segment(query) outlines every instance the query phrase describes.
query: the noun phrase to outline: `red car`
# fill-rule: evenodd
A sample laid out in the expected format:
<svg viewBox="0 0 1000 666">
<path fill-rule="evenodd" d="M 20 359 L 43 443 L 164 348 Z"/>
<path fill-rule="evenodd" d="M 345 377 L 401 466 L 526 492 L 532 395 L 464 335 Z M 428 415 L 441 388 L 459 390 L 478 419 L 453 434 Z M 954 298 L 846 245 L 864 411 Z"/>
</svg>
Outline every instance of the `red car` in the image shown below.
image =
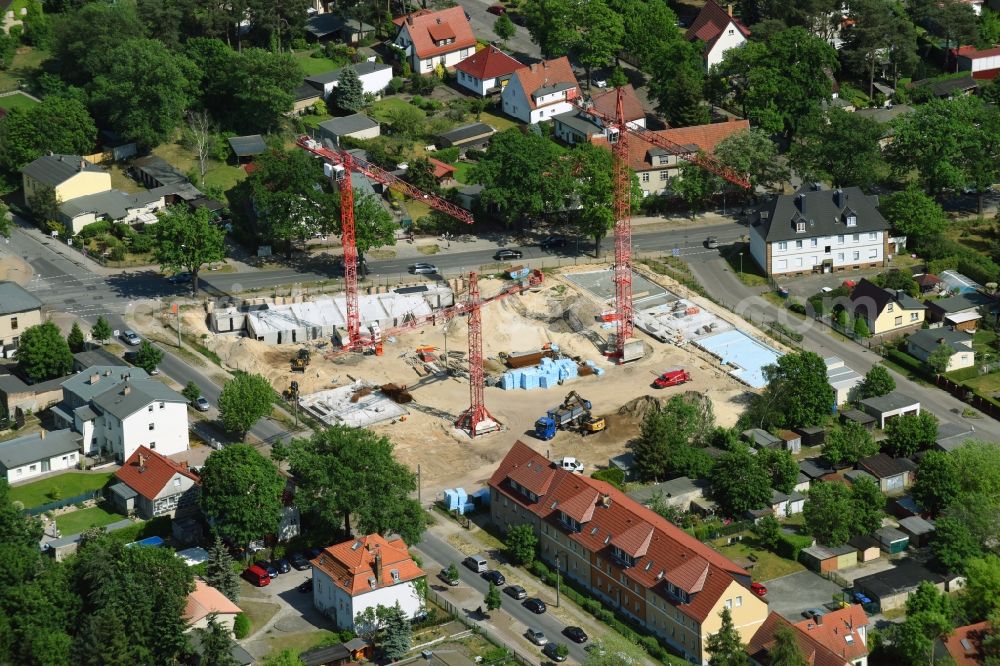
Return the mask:
<svg viewBox="0 0 1000 666">
<path fill-rule="evenodd" d="M 656 388 L 664 388 L 683 384 L 692 380 L 690 375 L 686 370 L 681 369 L 665 372 L 654 380 L 652 385 Z"/>
<path fill-rule="evenodd" d="M 487 11 L 498 16 L 505 14 L 507 10 L 504 6 L 497 4 L 488 7 Z"/>
<path fill-rule="evenodd" d="M 759 597 L 764 597 L 767 593 L 767 588 L 762 584 L 758 582 L 753 582 L 751 585 L 751 591 Z"/>
</svg>

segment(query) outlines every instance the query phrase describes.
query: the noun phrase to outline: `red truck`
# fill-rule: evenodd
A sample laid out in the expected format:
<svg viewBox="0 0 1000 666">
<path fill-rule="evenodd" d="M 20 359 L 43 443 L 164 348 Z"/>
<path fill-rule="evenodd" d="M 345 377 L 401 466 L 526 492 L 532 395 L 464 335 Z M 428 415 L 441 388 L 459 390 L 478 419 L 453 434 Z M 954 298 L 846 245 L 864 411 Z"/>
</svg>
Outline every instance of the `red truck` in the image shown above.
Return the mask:
<svg viewBox="0 0 1000 666">
<path fill-rule="evenodd" d="M 662 374 L 654 380 L 652 386 L 655 388 L 663 388 L 681 385 L 687 382 L 691 381 L 691 376 L 686 370 L 682 369 L 668 371 Z"/>
</svg>

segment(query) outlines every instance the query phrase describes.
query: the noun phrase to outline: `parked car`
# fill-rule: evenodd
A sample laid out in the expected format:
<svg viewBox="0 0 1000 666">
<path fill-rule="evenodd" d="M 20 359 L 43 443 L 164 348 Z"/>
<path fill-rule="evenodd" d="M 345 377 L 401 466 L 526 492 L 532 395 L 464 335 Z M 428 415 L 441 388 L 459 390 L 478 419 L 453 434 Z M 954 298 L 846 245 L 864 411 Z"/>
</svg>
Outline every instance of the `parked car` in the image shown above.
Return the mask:
<svg viewBox="0 0 1000 666">
<path fill-rule="evenodd" d="M 309 578 L 302 583 L 298 587 L 298 591 L 302 593 L 307 593 L 313 591 L 313 579 Z"/>
<path fill-rule="evenodd" d="M 855 591 L 853 594 L 853 597 L 856 602 L 863 604 L 868 604 L 872 603 L 871 599 L 863 593 L 859 591 Z"/>
<path fill-rule="evenodd" d="M 715 249 L 719 247 L 719 241 L 717 236 L 709 236 L 705 242 L 705 246 L 709 249 Z"/>
<path fill-rule="evenodd" d="M 510 585 L 505 588 L 504 592 L 516 600 L 524 600 L 527 596 L 526 590 L 520 585 Z"/>
<path fill-rule="evenodd" d="M 283 574 L 291 572 L 291 566 L 289 560 L 285 558 L 281 558 L 274 563 L 274 565 L 278 571 L 279 574 Z"/>
<path fill-rule="evenodd" d="M 252 565 L 245 570 L 241 576 L 257 587 L 269 586 L 271 577 L 269 575 L 267 571 L 256 565 Z"/>
<path fill-rule="evenodd" d="M 423 262 L 419 262 L 409 266 L 409 271 L 414 274 L 438 274 L 438 268 L 433 264 Z"/>
<path fill-rule="evenodd" d="M 441 570 L 439 574 L 439 578 L 443 581 L 450 586 L 455 586 L 459 585 L 460 581 L 459 577 L 456 570 L 456 574 L 453 578 L 449 574 L 449 567 Z"/>
<path fill-rule="evenodd" d="M 495 5 L 491 5 L 487 10 L 488 12 L 498 16 L 502 15 L 506 13 L 506 8 L 502 5 L 497 4 Z"/>
<path fill-rule="evenodd" d="M 568 241 L 564 236 L 550 236 L 540 241 L 540 247 L 545 250 L 567 247 Z"/>
<path fill-rule="evenodd" d="M 542 646 L 548 643 L 548 639 L 541 630 L 538 630 L 529 628 L 526 632 L 525 635 L 528 639 L 530 641 L 536 645 Z"/>
<path fill-rule="evenodd" d="M 563 630 L 563 634 L 572 641 L 579 644 L 585 643 L 589 638 L 582 628 L 575 626 L 568 626 Z"/>
<path fill-rule="evenodd" d="M 607 81 L 604 79 L 592 79 L 592 84 L 599 89 L 603 89 L 607 87 Z"/>
<path fill-rule="evenodd" d="M 126 329 L 119 336 L 122 341 L 129 345 L 138 345 L 141 343 L 141 339 L 139 335 L 132 330 Z"/>
<path fill-rule="evenodd" d="M 521 251 L 509 249 L 500 249 L 494 254 L 493 258 L 496 260 L 518 259 L 522 258 L 523 254 Z"/>
<path fill-rule="evenodd" d="M 556 662 L 563 662 L 567 660 L 566 647 L 562 644 L 550 642 L 543 646 L 542 653 L 551 659 Z"/>
<path fill-rule="evenodd" d="M 310 568 L 310 561 L 301 553 L 292 553 L 289 559 L 291 566 L 297 570 L 304 570 Z"/>
<path fill-rule="evenodd" d="M 495 585 L 500 586 L 504 585 L 506 581 L 504 575 L 500 572 L 496 570 L 489 570 L 483 574 L 483 578 Z"/>
<path fill-rule="evenodd" d="M 560 469 L 581 474 L 584 473 L 585 465 L 573 457 L 562 457 L 556 464 Z"/>
<path fill-rule="evenodd" d="M 188 272 L 182 272 L 172 275 L 167 278 L 168 282 L 175 285 L 183 284 L 187 284 L 191 282 L 192 278 L 192 274 Z"/>
<path fill-rule="evenodd" d="M 753 582 L 751 585 L 751 590 L 756 596 L 761 597 L 765 597 L 768 591 L 766 586 L 761 583 L 757 582 Z"/>
<path fill-rule="evenodd" d="M 824 611 L 820 609 L 814 608 L 803 611 L 802 615 L 807 618 L 817 620 L 824 615 Z"/>
<path fill-rule="evenodd" d="M 266 561 L 259 561 L 254 564 L 267 572 L 270 578 L 276 578 L 278 575 L 278 571 L 276 567 L 271 563 Z"/>
<path fill-rule="evenodd" d="M 203 396 L 199 396 L 194 403 L 194 408 L 198 411 L 203 412 L 207 412 L 210 407 L 208 400 Z"/>
<path fill-rule="evenodd" d="M 522 605 L 535 614 L 542 614 L 546 612 L 546 605 L 541 599 L 531 597 L 525 600 Z"/>
<path fill-rule="evenodd" d="M 475 573 L 483 573 L 487 571 L 488 567 L 488 562 L 484 556 L 480 555 L 468 556 L 464 561 L 463 559 L 463 564 Z"/>
<path fill-rule="evenodd" d="M 685 369 L 676 369 L 664 373 L 660 375 L 653 381 L 652 386 L 655 388 L 665 388 L 680 385 L 692 380 L 690 375 Z"/>
</svg>

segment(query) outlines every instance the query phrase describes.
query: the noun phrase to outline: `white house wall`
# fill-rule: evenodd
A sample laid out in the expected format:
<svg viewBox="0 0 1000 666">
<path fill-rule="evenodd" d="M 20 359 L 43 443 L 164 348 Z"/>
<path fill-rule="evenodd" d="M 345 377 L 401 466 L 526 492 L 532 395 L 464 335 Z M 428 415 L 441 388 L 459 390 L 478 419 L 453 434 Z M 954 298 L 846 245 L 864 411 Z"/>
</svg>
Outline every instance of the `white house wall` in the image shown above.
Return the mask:
<svg viewBox="0 0 1000 666">
<path fill-rule="evenodd" d="M 728 49 L 739 47 L 746 43 L 746 39 L 733 22 L 730 22 L 706 56 L 706 63 L 709 68 L 722 62 L 724 54 Z"/>
<path fill-rule="evenodd" d="M 413 581 L 380 588 L 352 597 L 340 587 L 334 584 L 329 576 L 322 570 L 314 566 L 313 571 L 314 589 L 314 605 L 334 619 L 337 626 L 342 629 L 354 629 L 354 618 L 366 608 L 379 606 L 392 607 L 398 602 L 408 618 L 413 618 L 422 607 L 422 602 Z"/>
<path fill-rule="evenodd" d="M 882 231 L 870 232 L 850 233 L 834 236 L 799 238 L 771 243 L 771 264 L 769 272 L 773 274 L 808 272 L 821 265 L 827 260 L 832 260 L 833 271 L 839 268 L 874 263 L 881 264 L 884 260 L 884 240 Z"/>
<path fill-rule="evenodd" d="M 153 402 L 153 413 L 144 408 L 124 419 L 123 426 L 123 445 L 115 444 L 114 452 L 124 460 L 128 459 L 139 446 L 146 446 L 162 455 L 167 456 L 186 451 L 189 443 L 188 434 L 187 407 L 185 403 L 173 402 L 163 402 L 164 408 L 159 408 L 159 402 Z M 154 430 L 149 429 L 150 422 L 154 425 Z"/>
<path fill-rule="evenodd" d="M 42 471 L 42 460 L 36 461 L 19 467 L 8 469 L 6 477 L 8 482 L 12 483 L 32 478 L 48 472 L 65 470 L 74 468 L 78 460 L 78 455 L 75 451 L 58 455 L 48 459 L 49 469 Z"/>
</svg>

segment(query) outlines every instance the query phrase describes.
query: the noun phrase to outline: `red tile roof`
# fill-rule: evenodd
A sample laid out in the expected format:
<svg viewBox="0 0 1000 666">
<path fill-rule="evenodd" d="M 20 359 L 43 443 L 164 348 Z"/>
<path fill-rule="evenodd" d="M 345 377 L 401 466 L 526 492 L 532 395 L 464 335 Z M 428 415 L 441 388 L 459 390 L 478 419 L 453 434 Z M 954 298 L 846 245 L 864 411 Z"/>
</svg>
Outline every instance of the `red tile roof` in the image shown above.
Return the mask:
<svg viewBox="0 0 1000 666">
<path fill-rule="evenodd" d="M 790 628 L 807 663 L 811 666 L 845 666 L 849 662 L 825 647 L 819 642 L 813 639 L 810 635 L 799 630 L 787 620 L 775 612 L 771 612 L 756 632 L 747 646 L 747 652 L 756 662 L 767 663 L 764 656 L 773 646 L 775 641 L 774 636 L 778 628 L 782 626 Z"/>
<path fill-rule="evenodd" d="M 198 475 L 187 467 L 187 463 L 178 463 L 144 446 L 139 446 L 133 454 L 115 474 L 116 478 L 149 500 L 154 500 L 176 473 L 185 476 L 200 484 L 200 479 Z"/>
<path fill-rule="evenodd" d="M 374 579 L 377 587 L 386 587 L 423 577 L 425 573 L 416 565 L 409 553 L 406 544 L 398 537 L 390 541 L 378 534 L 374 534 L 327 547 L 312 563 L 316 567 L 328 575 L 334 583 L 353 596 L 373 590 L 371 583 Z M 376 554 L 381 554 L 382 571 L 380 581 L 376 573 Z M 395 581 L 391 575 L 394 570 L 398 575 Z"/>
<path fill-rule="evenodd" d="M 632 85 L 628 84 L 623 89 L 623 109 L 626 122 L 645 119 L 645 111 Z M 591 100 L 596 110 L 611 117 L 617 117 L 617 92 L 615 88 L 609 88 L 596 94 L 592 94 Z"/>
<path fill-rule="evenodd" d="M 531 109 L 537 108 L 533 93 L 544 87 L 562 84 L 571 84 L 575 87 L 567 93 L 570 99 L 577 97 L 580 93 L 578 81 L 566 56 L 523 67 L 514 71 L 512 78 L 517 80 L 526 96 Z"/>
<path fill-rule="evenodd" d="M 435 56 L 467 48 L 474 48 L 476 44 L 475 36 L 463 9 L 460 5 L 437 11 L 422 10 L 394 19 L 394 23 L 401 28 L 405 27 L 410 35 L 416 55 L 422 60 Z M 439 46 L 434 43 L 446 39 L 455 39 L 452 43 Z"/>
<path fill-rule="evenodd" d="M 852 662 L 868 654 L 865 638 L 866 632 L 862 633 L 859 629 L 868 625 L 868 616 L 860 605 L 855 604 L 839 610 L 823 615 L 821 625 L 812 620 L 804 620 L 796 623 L 795 627 L 835 654 L 841 656 L 845 662 Z"/>
<path fill-rule="evenodd" d="M 643 588 L 651 589 L 682 612 L 700 623 L 704 621 L 728 587 L 737 579 L 749 585 L 749 574 L 730 560 L 606 483 L 553 467 L 551 462 L 519 440 L 514 444 L 490 479 L 488 485 L 565 533 L 566 528 L 560 521 L 559 512 L 569 504 L 571 511 L 582 494 L 599 494 L 591 516 L 578 532 L 570 532 L 567 536 L 587 551 L 607 558 L 613 565 L 612 545 L 637 554 L 634 566 L 621 569 L 621 573 Z M 540 501 L 532 502 L 508 483 L 519 478 L 523 487 L 525 478 L 536 481 L 534 486 Z M 687 604 L 667 592 L 667 583 L 690 590 L 693 594 Z"/>
<path fill-rule="evenodd" d="M 654 133 L 675 144 L 686 149 L 690 146 L 697 146 L 689 152 L 693 153 L 699 150 L 706 153 L 712 153 L 718 144 L 730 136 L 750 129 L 749 120 L 730 120 L 725 122 L 656 131 Z M 635 136 L 630 136 L 628 141 L 629 157 L 629 167 L 636 172 L 648 171 L 657 167 L 649 158 L 650 151 L 659 150 L 659 147 Z M 595 144 L 610 148 L 602 136 L 594 140 Z M 663 164 L 662 168 L 671 168 Z"/>
<path fill-rule="evenodd" d="M 955 628 L 954 632 L 946 638 L 943 642 L 945 648 L 954 660 L 957 666 L 978 666 L 984 662 L 984 656 L 982 650 L 982 640 L 989 628 L 989 623 L 984 621 L 978 623 Z M 962 643 L 963 639 L 969 646 L 968 650 Z"/>
<path fill-rule="evenodd" d="M 440 180 L 452 176 L 457 170 L 455 167 L 432 157 L 427 158 L 433 169 L 433 174 L 436 179 Z"/>
<path fill-rule="evenodd" d="M 504 76 L 512 73 L 518 69 L 525 67 L 522 63 L 495 47 L 490 45 L 458 63 L 455 67 L 456 70 L 461 71 L 481 81 L 493 79 L 500 76 Z"/>
<path fill-rule="evenodd" d="M 953 49 L 953 51 L 956 55 L 972 59 L 977 59 L 991 57 L 1000 55 L 1000 45 L 989 49 L 980 50 L 973 46 L 962 46 L 957 49 Z"/>
<path fill-rule="evenodd" d="M 708 0 L 686 33 L 685 38 L 689 41 L 700 40 L 706 44 L 706 50 L 710 49 L 727 28 L 732 22 L 745 38 L 751 34 L 749 29 L 737 19 L 729 15 L 727 10 L 713 0 Z"/>
<path fill-rule="evenodd" d="M 184 613 L 181 617 L 189 624 L 193 624 L 213 613 L 224 614 L 238 614 L 243 610 L 230 600 L 217 589 L 199 579 L 195 579 L 195 590 L 188 594 Z"/>
<path fill-rule="evenodd" d="M 559 504 L 556 508 L 567 516 L 580 523 L 587 522 L 592 519 L 600 494 L 595 488 L 585 488 L 579 493 L 568 500 Z"/>
</svg>

